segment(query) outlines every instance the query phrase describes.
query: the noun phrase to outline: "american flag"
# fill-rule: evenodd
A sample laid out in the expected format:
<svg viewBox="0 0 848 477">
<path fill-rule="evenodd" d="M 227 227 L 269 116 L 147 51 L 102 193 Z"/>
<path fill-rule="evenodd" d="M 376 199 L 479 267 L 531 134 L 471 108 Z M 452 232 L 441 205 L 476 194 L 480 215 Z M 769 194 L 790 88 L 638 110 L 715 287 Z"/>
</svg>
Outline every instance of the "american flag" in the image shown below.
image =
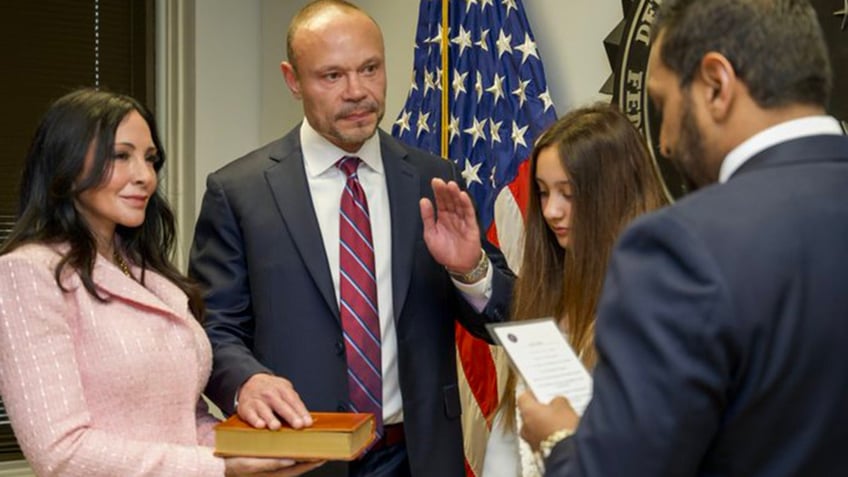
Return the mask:
<svg viewBox="0 0 848 477">
<path fill-rule="evenodd" d="M 557 118 L 546 83 L 543 66 L 521 0 L 448 0 L 448 6 L 440 0 L 421 0 L 415 46 L 413 80 L 406 103 L 393 127 L 393 135 L 410 144 L 448 158 L 456 163 L 478 208 L 479 218 L 490 241 L 500 246 L 513 270 L 518 271 L 522 249 L 523 215 L 527 192 L 528 158 L 535 138 Z M 457 348 L 463 405 L 463 423 L 467 475 L 480 477 L 487 438 L 496 409 L 504 369 L 502 355 L 457 325 Z M 442 56 L 446 47 L 449 55 Z"/>
</svg>

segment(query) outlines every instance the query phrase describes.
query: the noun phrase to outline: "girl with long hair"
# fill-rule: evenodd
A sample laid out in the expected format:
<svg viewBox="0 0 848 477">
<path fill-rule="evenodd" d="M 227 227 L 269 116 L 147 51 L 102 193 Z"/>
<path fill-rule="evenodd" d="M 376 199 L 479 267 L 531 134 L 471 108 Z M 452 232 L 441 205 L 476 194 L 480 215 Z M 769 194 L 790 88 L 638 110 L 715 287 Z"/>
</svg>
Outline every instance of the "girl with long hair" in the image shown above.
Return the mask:
<svg viewBox="0 0 848 477">
<path fill-rule="evenodd" d="M 513 296 L 512 321 L 554 316 L 560 330 L 589 370 L 595 364 L 594 331 L 595 316 L 608 261 L 617 237 L 627 224 L 637 216 L 667 204 L 667 195 L 656 168 L 642 138 L 626 117 L 613 106 L 600 103 L 571 111 L 552 125 L 537 139 L 530 160 L 530 191 L 526 217 L 523 259 Z M 518 378 L 510 368 L 500 409 L 506 434 L 517 441 L 515 403 Z M 539 476 L 530 449 L 523 441 L 519 441 L 519 476 Z M 502 475 L 515 475 L 511 469 Z M 515 469 L 514 465 L 496 466 Z"/>
</svg>

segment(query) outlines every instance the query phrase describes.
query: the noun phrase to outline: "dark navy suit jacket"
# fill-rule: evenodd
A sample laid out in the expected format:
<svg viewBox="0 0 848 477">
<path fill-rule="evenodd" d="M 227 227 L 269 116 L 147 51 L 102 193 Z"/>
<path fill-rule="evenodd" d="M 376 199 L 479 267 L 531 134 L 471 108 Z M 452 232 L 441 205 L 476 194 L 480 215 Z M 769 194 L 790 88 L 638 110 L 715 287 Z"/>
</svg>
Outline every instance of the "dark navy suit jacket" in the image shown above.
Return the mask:
<svg viewBox="0 0 848 477">
<path fill-rule="evenodd" d="M 310 411 L 347 410 L 348 397 L 345 355 L 338 306 L 319 226 L 313 209 L 299 142 L 299 127 L 286 136 L 244 156 L 210 175 L 195 233 L 188 272 L 205 286 L 206 318 L 204 324 L 213 346 L 214 367 L 205 393 L 227 413 L 233 413 L 233 400 L 238 387 L 254 373 L 269 372 L 289 379 Z M 459 294 L 444 268 L 435 262 L 425 246 L 418 202 L 421 197 L 432 197 L 431 178 L 437 177 L 462 183 L 452 162 L 408 147 L 380 131 L 380 140 L 391 212 L 393 297 L 398 344 L 398 360 L 407 446 L 413 476 L 464 476 L 463 454 L 454 344 L 455 318 L 476 335 L 488 339 L 484 323 L 506 320 L 514 277 L 499 251 L 487 243 L 483 243 L 494 265 L 493 295 L 482 315 L 475 312 Z M 339 464 L 326 464 L 313 475 L 345 475 L 345 468 Z"/>
<path fill-rule="evenodd" d="M 848 349 L 848 137 L 816 136 L 781 143 L 751 158 L 727 183 L 706 188 L 670 207 L 637 220 L 623 235 L 612 258 L 599 310 L 596 335 L 600 359 L 594 373 L 594 395 L 574 436 L 557 445 L 546 463 L 549 476 L 844 476 L 848 471 L 848 361 L 841 352 Z"/>
</svg>

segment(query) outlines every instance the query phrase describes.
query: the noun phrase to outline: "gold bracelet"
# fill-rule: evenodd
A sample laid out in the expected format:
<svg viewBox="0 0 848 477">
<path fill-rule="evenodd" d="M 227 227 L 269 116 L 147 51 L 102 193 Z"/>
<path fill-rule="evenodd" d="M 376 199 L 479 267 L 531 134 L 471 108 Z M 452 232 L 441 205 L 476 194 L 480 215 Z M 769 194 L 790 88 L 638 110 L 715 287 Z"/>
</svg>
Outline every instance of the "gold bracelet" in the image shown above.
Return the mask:
<svg viewBox="0 0 848 477">
<path fill-rule="evenodd" d="M 554 446 L 563 440 L 571 436 L 575 433 L 575 429 L 562 429 L 549 434 L 540 444 L 539 451 L 543 459 L 547 459 L 551 452 Z"/>
<path fill-rule="evenodd" d="M 481 257 L 476 266 L 472 270 L 467 273 L 461 273 L 452 271 L 448 269 L 449 274 L 458 281 L 464 284 L 471 284 L 475 283 L 481 279 L 487 274 L 489 266 L 489 260 L 485 250 L 481 249 Z"/>
</svg>

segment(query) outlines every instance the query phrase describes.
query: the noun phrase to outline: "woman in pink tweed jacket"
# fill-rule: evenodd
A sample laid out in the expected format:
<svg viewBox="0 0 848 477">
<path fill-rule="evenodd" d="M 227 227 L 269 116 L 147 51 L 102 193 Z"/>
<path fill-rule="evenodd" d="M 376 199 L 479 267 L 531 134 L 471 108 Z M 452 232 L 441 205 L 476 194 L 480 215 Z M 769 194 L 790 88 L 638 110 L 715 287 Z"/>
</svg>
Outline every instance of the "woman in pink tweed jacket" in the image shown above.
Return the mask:
<svg viewBox="0 0 848 477">
<path fill-rule="evenodd" d="M 40 124 L 25 165 L 18 222 L 0 251 L 0 390 L 20 445 L 37 475 L 86 476 L 178 476 L 263 475 L 297 475 L 317 465 L 275 459 L 217 458 L 211 452 L 213 419 L 200 396 L 210 372 L 211 349 L 205 333 L 194 317 L 203 313 L 198 291 L 167 261 L 174 242 L 173 216 L 157 189 L 157 174 L 165 160 L 150 112 L 130 97 L 91 90 L 78 90 L 53 103 Z"/>
</svg>

